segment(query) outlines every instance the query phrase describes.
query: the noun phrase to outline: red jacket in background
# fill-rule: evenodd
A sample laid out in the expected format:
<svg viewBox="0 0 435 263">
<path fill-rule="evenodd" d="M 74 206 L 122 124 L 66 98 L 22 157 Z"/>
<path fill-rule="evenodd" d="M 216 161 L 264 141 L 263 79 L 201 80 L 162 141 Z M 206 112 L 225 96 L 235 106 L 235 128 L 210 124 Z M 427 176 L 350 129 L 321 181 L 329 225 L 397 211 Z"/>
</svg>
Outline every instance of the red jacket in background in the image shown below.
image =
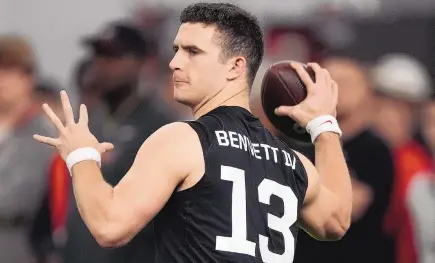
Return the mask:
<svg viewBox="0 0 435 263">
<path fill-rule="evenodd" d="M 433 164 L 430 156 L 418 143 L 413 141 L 393 150 L 393 156 L 395 164 L 396 177 L 394 182 L 393 191 L 390 208 L 387 214 L 385 223 L 386 231 L 394 236 L 396 241 L 396 263 L 420 263 L 420 257 L 419 248 L 422 241 L 419 239 L 421 227 L 416 220 L 417 217 L 424 217 L 424 215 L 417 215 L 415 206 L 424 205 L 419 202 L 413 202 L 412 199 L 419 198 L 415 195 L 423 189 L 417 189 L 421 184 L 414 183 L 419 180 L 429 180 L 433 173 Z M 421 207 L 423 209 L 433 209 L 435 208 Z"/>
</svg>

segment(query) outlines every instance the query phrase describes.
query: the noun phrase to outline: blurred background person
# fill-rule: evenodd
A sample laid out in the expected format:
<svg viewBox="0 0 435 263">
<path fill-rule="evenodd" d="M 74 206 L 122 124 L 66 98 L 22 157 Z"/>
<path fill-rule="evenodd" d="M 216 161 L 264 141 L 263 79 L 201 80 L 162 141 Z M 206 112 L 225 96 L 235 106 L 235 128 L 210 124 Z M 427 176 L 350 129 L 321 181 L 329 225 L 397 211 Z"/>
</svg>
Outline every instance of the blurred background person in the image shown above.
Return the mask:
<svg viewBox="0 0 435 263">
<path fill-rule="evenodd" d="M 98 139 L 111 141 L 115 146 L 115 150 L 103 158 L 102 169 L 106 180 L 115 186 L 128 171 L 140 146 L 147 137 L 160 127 L 172 121 L 173 117 L 164 113 L 165 102 L 157 96 L 159 87 L 144 85 L 143 81 L 148 81 L 142 74 L 154 61 L 154 55 L 158 50 L 154 39 L 144 34 L 139 30 L 126 22 L 112 22 L 99 33 L 86 39 L 85 43 L 91 52 L 91 64 L 84 74 L 84 84 L 99 94 L 107 109 L 108 115 L 101 128 L 94 129 L 91 122 L 91 129 L 100 130 L 102 134 L 96 134 Z M 113 262 L 119 263 L 154 262 L 154 247 L 153 224 L 149 225 L 125 247 L 110 250 L 99 247 L 82 220 L 74 203 L 74 198 L 70 197 L 66 231 L 68 235 L 65 251 L 65 262 L 77 263 L 96 262 L 108 263 Z M 149 90 L 142 90 L 145 86 Z"/>
<path fill-rule="evenodd" d="M 435 149 L 435 100 L 433 96 L 425 102 L 421 114 L 420 123 L 419 138 L 426 148 L 431 155 L 434 161 Z"/>
<path fill-rule="evenodd" d="M 59 93 L 62 89 L 60 84 L 55 79 L 47 77 L 39 77 L 36 81 L 34 93 L 34 98 L 40 106 L 44 103 L 48 103 L 49 105 L 53 105 L 53 110 L 55 113 L 59 113 L 63 111 L 61 103 L 59 101 Z"/>
<path fill-rule="evenodd" d="M 88 109 L 89 120 L 92 125 L 90 128 L 94 133 L 98 134 L 102 134 L 104 125 L 109 117 L 109 109 L 107 104 L 102 97 L 102 92 L 94 82 L 93 77 L 91 72 L 93 64 L 93 59 L 91 54 L 91 57 L 87 56 L 80 59 L 77 63 L 73 71 L 73 84 L 79 95 L 79 102 L 86 105 Z"/>
<path fill-rule="evenodd" d="M 292 60 L 307 63 L 311 61 L 319 62 L 323 59 L 326 52 L 326 46 L 313 29 L 308 26 L 300 25 L 292 25 L 283 23 L 281 24 L 275 24 L 268 26 L 265 32 L 265 53 L 263 61 L 258 71 L 251 90 L 250 99 L 250 106 L 254 115 L 257 116 L 269 131 L 276 135 L 283 136 L 280 132 L 274 128 L 267 118 L 262 108 L 260 94 L 263 77 L 268 68 L 275 62 L 283 60 Z"/>
<path fill-rule="evenodd" d="M 435 200 L 433 184 L 434 171 L 433 160 L 430 155 L 422 145 L 414 139 L 420 108 L 429 99 L 432 92 L 430 77 L 425 68 L 414 58 L 405 54 L 389 54 L 380 58 L 373 70 L 373 79 L 379 95 L 376 100 L 377 113 L 374 120 L 376 129 L 386 139 L 393 152 L 396 173 L 390 210 L 386 222 L 386 229 L 396 237 L 396 258 L 399 263 L 435 262 L 435 209 L 427 209 L 430 207 L 435 208 Z M 433 127 L 429 127 L 423 121 L 426 139 Z"/>
<path fill-rule="evenodd" d="M 430 100 L 425 103 L 423 109 L 421 117 L 421 124 L 420 128 L 421 136 L 431 156 L 432 163 L 434 162 L 435 146 L 435 101 L 432 96 Z M 433 222 L 435 222 L 435 214 L 433 210 L 425 210 L 422 218 L 427 223 L 431 224 L 429 225 L 418 223 L 413 223 L 419 227 L 419 232 L 424 232 L 428 234 L 424 236 L 427 240 L 420 238 L 420 246 L 424 246 L 428 254 L 427 261 L 421 260 L 418 262 L 430 262 L 430 260 L 434 261 L 435 247 L 435 243 L 433 238 L 435 235 L 431 235 L 430 233 L 435 233 L 434 226 Z M 430 191 L 423 191 L 424 193 L 429 194 L 425 199 L 426 200 L 433 203 L 426 206 L 427 207 L 435 207 L 435 176 L 430 177 L 423 177 L 423 179 L 429 179 L 429 182 L 425 182 L 426 186 L 425 188 L 429 188 Z M 423 257 L 419 257 L 420 259 Z"/>
<path fill-rule="evenodd" d="M 393 240 L 383 232 L 383 222 L 390 200 L 394 174 L 392 156 L 387 146 L 370 128 L 373 112 L 373 90 L 366 70 L 358 61 L 344 57 L 329 57 L 323 61 L 322 66 L 329 71 L 333 79 L 337 82 L 339 89 L 339 99 L 337 107 L 337 119 L 343 132 L 343 149 L 352 178 L 353 194 L 352 222 L 349 231 L 339 242 L 320 242 L 315 240 L 307 234 L 300 232 L 298 240 L 295 259 L 294 263 L 315 263 L 320 262 L 349 263 L 365 263 L 369 262 L 390 263 L 394 262 Z M 310 158 L 314 159 L 313 150 L 302 149 Z M 296 151 L 301 147 L 295 146 Z"/>
<path fill-rule="evenodd" d="M 33 221 L 32 225 L 33 225 L 30 235 L 30 239 L 35 251 L 35 254 L 39 262 L 44 263 L 58 263 L 62 259 L 53 237 L 51 212 L 52 206 L 50 206 L 51 188 L 51 179 L 49 176 L 47 187 L 48 189 L 45 193 L 44 200 L 40 206 L 37 215 Z M 48 102 L 49 105 L 53 105 L 53 111 L 62 115 L 63 111 L 59 98 L 59 93 L 61 90 L 60 84 L 52 78 L 40 77 L 35 84 L 34 95 L 35 103 L 38 106 Z M 63 121 L 63 116 L 59 118 Z M 51 170 L 49 167 L 47 171 Z"/>
<path fill-rule="evenodd" d="M 265 51 L 267 51 L 266 59 L 272 63 L 283 59 L 299 61 L 303 63 L 307 63 L 312 61 L 321 62 L 326 54 L 326 46 L 325 44 L 315 30 L 309 26 L 305 26 L 301 25 L 297 26 L 293 26 L 286 24 L 276 25 L 271 27 L 267 30 Z"/>
<path fill-rule="evenodd" d="M 32 135 L 41 132 L 54 135 L 50 125 L 46 121 L 45 117 L 41 115 L 39 101 L 34 96 L 36 69 L 36 61 L 30 44 L 22 37 L 15 35 L 0 35 L 0 42 L 0 258 L 0 262 L 27 263 L 36 262 L 38 253 L 33 249 L 39 249 L 31 246 L 30 234 L 36 217 L 46 195 L 48 165 L 53 153 L 50 149 L 37 144 L 32 141 Z"/>
<path fill-rule="evenodd" d="M 93 113 L 95 107 L 103 107 L 101 97 L 99 91 L 95 87 L 93 88 L 90 82 L 90 76 L 89 72 L 93 62 L 91 57 L 85 56 L 78 61 L 75 66 L 73 72 L 73 82 L 72 84 L 77 91 L 80 95 L 80 102 L 84 104 L 91 109 L 89 113 Z"/>
<path fill-rule="evenodd" d="M 40 214 L 41 222 L 49 222 L 49 227 L 48 231 L 51 238 L 51 244 L 55 250 L 54 255 L 57 259 L 57 262 L 63 262 L 62 258 L 64 251 L 68 235 L 67 230 L 67 217 L 69 208 L 71 185 L 69 172 L 64 161 L 58 153 L 53 158 L 49 170 L 49 187 L 48 196 L 44 206 Z M 89 118 L 93 126 L 89 128 L 96 134 L 102 134 L 102 128 L 108 116 L 108 111 L 101 98 L 101 96 L 97 89 L 93 89 L 89 84 L 88 78 L 89 76 L 88 72 L 92 64 L 92 59 L 88 57 L 84 57 L 79 60 L 74 68 L 73 73 L 72 84 L 76 89 L 79 96 L 80 103 L 87 105 Z M 54 105 L 56 109 L 56 104 L 61 104 L 59 98 L 59 90 L 53 93 L 54 89 L 49 89 L 46 83 L 39 88 L 47 93 L 51 92 L 47 102 Z M 39 236 L 47 236 L 47 230 L 43 231 L 39 230 Z"/>
</svg>

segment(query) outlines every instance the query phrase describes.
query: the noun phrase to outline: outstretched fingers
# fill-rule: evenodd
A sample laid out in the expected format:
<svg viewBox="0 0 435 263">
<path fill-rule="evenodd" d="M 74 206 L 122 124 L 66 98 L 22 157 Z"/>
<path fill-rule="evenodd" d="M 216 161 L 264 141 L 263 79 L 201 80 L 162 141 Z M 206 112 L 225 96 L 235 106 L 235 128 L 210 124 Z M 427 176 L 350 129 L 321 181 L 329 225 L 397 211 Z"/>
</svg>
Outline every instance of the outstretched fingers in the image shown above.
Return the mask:
<svg viewBox="0 0 435 263">
<path fill-rule="evenodd" d="M 42 107 L 46 115 L 50 121 L 58 131 L 59 133 L 63 134 L 65 130 L 65 128 L 62 122 L 59 118 L 54 112 L 48 104 L 43 104 L 43 106 Z"/>
<path fill-rule="evenodd" d="M 88 113 L 87 108 L 83 103 L 82 105 L 81 103 L 80 108 L 79 123 L 86 125 L 88 125 L 89 121 Z"/>
<path fill-rule="evenodd" d="M 60 92 L 62 105 L 64 113 L 65 121 L 67 126 L 71 125 L 75 123 L 73 111 L 69 98 L 66 92 L 66 91 L 63 90 Z"/>
<path fill-rule="evenodd" d="M 39 142 L 53 147 L 57 147 L 59 143 L 59 140 L 54 138 L 43 136 L 36 134 L 32 136 L 35 140 Z"/>
</svg>

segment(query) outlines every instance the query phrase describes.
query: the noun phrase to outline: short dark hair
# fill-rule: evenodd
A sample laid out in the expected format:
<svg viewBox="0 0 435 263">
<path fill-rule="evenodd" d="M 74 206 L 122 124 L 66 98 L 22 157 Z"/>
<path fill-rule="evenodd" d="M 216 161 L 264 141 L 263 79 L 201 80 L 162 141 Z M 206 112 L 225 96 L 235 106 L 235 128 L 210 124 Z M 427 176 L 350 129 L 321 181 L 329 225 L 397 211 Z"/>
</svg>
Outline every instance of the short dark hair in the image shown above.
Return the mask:
<svg viewBox="0 0 435 263">
<path fill-rule="evenodd" d="M 263 59 L 264 51 L 263 32 L 256 17 L 239 7 L 235 5 L 227 3 L 196 3 L 185 8 L 180 15 L 180 23 L 202 23 L 208 25 L 215 25 L 220 35 L 219 38 L 222 48 L 222 55 L 224 60 L 232 56 L 240 55 L 246 58 L 248 69 L 248 83 L 251 87 L 256 74 Z"/>
</svg>

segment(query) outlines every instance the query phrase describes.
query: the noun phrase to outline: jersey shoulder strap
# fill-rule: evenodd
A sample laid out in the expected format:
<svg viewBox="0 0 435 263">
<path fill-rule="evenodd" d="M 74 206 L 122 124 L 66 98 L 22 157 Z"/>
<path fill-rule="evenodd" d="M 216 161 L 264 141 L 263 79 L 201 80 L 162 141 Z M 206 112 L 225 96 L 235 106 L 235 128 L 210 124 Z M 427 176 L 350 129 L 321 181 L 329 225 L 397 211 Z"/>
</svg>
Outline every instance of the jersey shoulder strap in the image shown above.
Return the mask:
<svg viewBox="0 0 435 263">
<path fill-rule="evenodd" d="M 202 148 L 205 159 L 208 153 L 211 148 L 216 142 L 215 131 L 223 128 L 224 126 L 223 121 L 217 116 L 212 114 L 208 114 L 194 121 L 183 121 L 186 123 L 196 132 L 199 138 Z"/>
</svg>

